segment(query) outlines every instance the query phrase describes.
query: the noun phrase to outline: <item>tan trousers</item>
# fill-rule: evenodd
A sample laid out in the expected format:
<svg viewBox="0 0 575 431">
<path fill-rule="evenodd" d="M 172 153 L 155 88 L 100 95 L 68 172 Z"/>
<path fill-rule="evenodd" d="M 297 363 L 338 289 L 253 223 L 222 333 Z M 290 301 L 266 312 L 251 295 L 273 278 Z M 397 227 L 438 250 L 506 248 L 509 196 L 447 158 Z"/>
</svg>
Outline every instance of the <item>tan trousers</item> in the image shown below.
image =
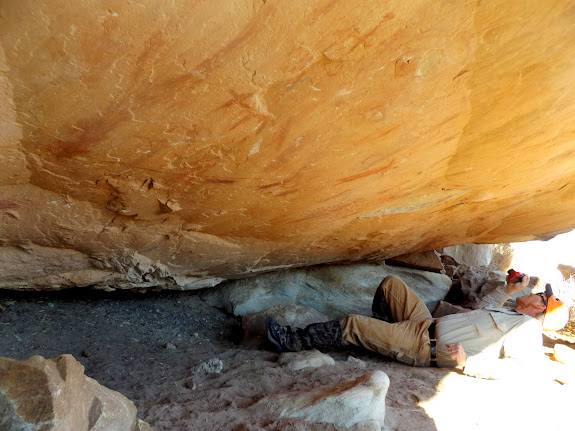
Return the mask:
<svg viewBox="0 0 575 431">
<path fill-rule="evenodd" d="M 428 328 L 433 321 L 429 311 L 421 299 L 400 279 L 391 275 L 384 279 L 378 288 L 382 290 L 384 296 L 390 308 L 395 323 L 390 323 L 360 315 L 349 315 L 341 320 L 343 338 L 346 343 L 362 346 L 372 351 L 385 355 L 409 365 L 420 366 L 430 366 L 430 341 L 428 333 Z"/>
</svg>

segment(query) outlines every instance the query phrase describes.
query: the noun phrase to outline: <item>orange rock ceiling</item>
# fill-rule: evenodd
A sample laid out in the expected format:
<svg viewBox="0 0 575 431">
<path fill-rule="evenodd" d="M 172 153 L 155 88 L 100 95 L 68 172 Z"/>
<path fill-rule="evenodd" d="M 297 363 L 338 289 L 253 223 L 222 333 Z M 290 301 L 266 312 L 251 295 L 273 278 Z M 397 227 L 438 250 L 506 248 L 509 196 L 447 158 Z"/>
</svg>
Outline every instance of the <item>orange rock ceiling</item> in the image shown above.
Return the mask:
<svg viewBox="0 0 575 431">
<path fill-rule="evenodd" d="M 0 287 L 57 288 L 77 285 L 160 286 L 172 288 L 198 288 L 261 271 L 329 262 L 384 258 L 408 252 L 470 242 L 491 243 L 545 238 L 575 228 L 575 3 L 526 0 L 484 2 L 436 1 L 186 1 L 0 1 Z"/>
</svg>

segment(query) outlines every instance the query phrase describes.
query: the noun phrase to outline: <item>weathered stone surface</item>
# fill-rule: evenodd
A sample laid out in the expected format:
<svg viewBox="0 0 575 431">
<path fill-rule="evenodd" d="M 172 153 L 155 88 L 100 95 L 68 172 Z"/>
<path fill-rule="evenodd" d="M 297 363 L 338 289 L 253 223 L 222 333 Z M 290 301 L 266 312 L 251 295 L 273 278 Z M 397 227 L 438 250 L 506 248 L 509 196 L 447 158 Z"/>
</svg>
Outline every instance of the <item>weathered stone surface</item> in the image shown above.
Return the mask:
<svg viewBox="0 0 575 431">
<path fill-rule="evenodd" d="M 246 314 L 242 316 L 242 326 L 244 334 L 243 344 L 260 344 L 266 340 L 267 336 L 265 328 L 265 323 L 268 316 L 273 316 L 280 325 L 288 325 L 303 328 L 312 323 L 323 322 L 329 320 L 329 316 L 309 307 L 293 305 L 277 305 L 259 312 Z"/>
<path fill-rule="evenodd" d="M 383 425 L 385 416 L 385 399 L 390 383 L 387 375 L 381 371 L 376 371 L 366 374 L 356 380 L 334 386 L 322 387 L 308 391 L 288 393 L 262 399 L 249 408 L 255 412 L 275 418 L 302 418 L 311 423 L 328 423 L 343 427 L 351 427 L 359 424 L 376 422 L 380 429 Z"/>
<path fill-rule="evenodd" d="M 444 300 L 451 304 L 461 305 L 467 308 L 473 308 L 478 304 L 479 299 L 506 284 L 506 274 L 500 271 L 490 271 L 485 269 L 471 268 L 461 264 L 458 268 L 455 280 Z M 517 297 L 544 290 L 540 285 L 540 279 L 535 276 L 531 276 L 529 285 L 510 296 L 509 306 Z"/>
<path fill-rule="evenodd" d="M 335 361 L 329 355 L 322 353 L 316 349 L 313 349 L 308 351 L 294 352 L 288 352 L 282 353 L 278 359 L 278 363 L 283 366 L 288 368 L 291 370 L 296 371 L 307 368 L 315 368 L 335 365 Z"/>
<path fill-rule="evenodd" d="M 514 254 L 514 250 L 511 244 L 495 244 L 492 258 L 488 268 L 491 270 L 506 272 L 512 265 Z"/>
<path fill-rule="evenodd" d="M 495 245 L 491 244 L 466 244 L 450 247 L 446 247 L 441 250 L 442 254 L 451 257 L 460 264 L 472 267 L 488 267 L 490 264 L 494 254 Z"/>
<path fill-rule="evenodd" d="M 240 316 L 251 313 L 256 313 L 276 305 L 301 305 L 313 308 L 332 318 L 340 318 L 348 314 L 357 314 L 372 315 L 371 306 L 374 294 L 381 281 L 390 274 L 400 278 L 421 297 L 431 311 L 438 301 L 444 299 L 452 284 L 448 276 L 440 274 L 385 265 L 367 264 L 351 264 L 349 265 L 327 265 L 298 270 L 282 271 L 270 274 L 265 274 L 242 280 L 227 282 L 205 292 L 202 296 L 210 305 L 225 309 L 230 313 Z"/>
<path fill-rule="evenodd" d="M 195 367 L 194 372 L 198 374 L 219 374 L 223 370 L 224 364 L 220 359 L 216 358 L 211 359 L 202 363 Z"/>
<path fill-rule="evenodd" d="M 561 265 L 558 265 L 558 269 L 562 274 L 564 280 L 575 279 L 575 267 L 563 264 L 559 264 Z"/>
<path fill-rule="evenodd" d="M 196 2 L 100 2 L 56 0 L 0 2 L 0 235 L 1 287 L 42 289 L 81 286 L 150 287 L 189 289 L 213 286 L 223 279 L 240 278 L 259 272 L 331 262 L 382 259 L 410 252 L 466 243 L 494 243 L 546 238 L 575 228 L 575 158 L 573 128 L 575 113 L 575 58 L 574 4 L 529 0 L 439 3 L 432 0 L 374 2 L 205 0 Z"/>
<path fill-rule="evenodd" d="M 431 250 L 429 251 L 404 254 L 390 259 L 386 259 L 386 263 L 389 264 L 428 271 L 440 273 L 444 269 L 440 257 L 436 251 Z"/>
<path fill-rule="evenodd" d="M 119 393 L 99 385 L 96 381 L 84 375 L 84 367 L 70 355 L 64 355 L 48 360 L 38 355 L 22 362 L 0 357 L 0 429 L 14 431 L 62 431 L 66 430 L 89 431 L 146 431 L 152 429 L 148 424 L 136 418 L 136 408 L 132 402 Z"/>
</svg>

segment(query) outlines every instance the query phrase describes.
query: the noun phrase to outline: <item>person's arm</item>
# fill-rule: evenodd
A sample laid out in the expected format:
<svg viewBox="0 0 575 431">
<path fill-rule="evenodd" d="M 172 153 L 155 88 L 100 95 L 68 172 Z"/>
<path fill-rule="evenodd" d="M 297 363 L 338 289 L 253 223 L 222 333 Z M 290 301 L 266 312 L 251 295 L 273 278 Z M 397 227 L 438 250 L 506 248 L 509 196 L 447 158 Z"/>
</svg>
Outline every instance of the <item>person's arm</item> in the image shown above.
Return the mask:
<svg viewBox="0 0 575 431">
<path fill-rule="evenodd" d="M 477 309 L 481 309 L 490 306 L 500 307 L 514 294 L 520 291 L 529 285 L 530 279 L 528 275 L 525 275 L 521 282 L 513 283 L 508 283 L 503 287 L 492 292 L 480 299 L 478 304 L 473 308 Z"/>
</svg>

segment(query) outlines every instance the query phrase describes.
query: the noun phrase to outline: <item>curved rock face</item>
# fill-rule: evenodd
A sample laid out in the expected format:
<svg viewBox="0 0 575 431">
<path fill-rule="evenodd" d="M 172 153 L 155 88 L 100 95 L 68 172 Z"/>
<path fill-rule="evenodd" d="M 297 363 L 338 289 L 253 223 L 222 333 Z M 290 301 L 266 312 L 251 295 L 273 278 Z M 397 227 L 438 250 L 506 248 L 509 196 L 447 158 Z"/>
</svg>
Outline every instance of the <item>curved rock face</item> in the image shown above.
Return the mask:
<svg viewBox="0 0 575 431">
<path fill-rule="evenodd" d="M 575 5 L 526 0 L 484 2 L 388 1 L 262 1 L 100 2 L 51 0 L 40 3 L 24 0 L 0 3 L 0 217 L 0 286 L 12 288 L 57 288 L 76 285 L 159 286 L 171 288 L 197 288 L 271 269 L 329 262 L 385 258 L 412 251 L 472 242 L 493 243 L 545 238 L 574 228 L 575 190 L 575 62 Z"/>
</svg>

